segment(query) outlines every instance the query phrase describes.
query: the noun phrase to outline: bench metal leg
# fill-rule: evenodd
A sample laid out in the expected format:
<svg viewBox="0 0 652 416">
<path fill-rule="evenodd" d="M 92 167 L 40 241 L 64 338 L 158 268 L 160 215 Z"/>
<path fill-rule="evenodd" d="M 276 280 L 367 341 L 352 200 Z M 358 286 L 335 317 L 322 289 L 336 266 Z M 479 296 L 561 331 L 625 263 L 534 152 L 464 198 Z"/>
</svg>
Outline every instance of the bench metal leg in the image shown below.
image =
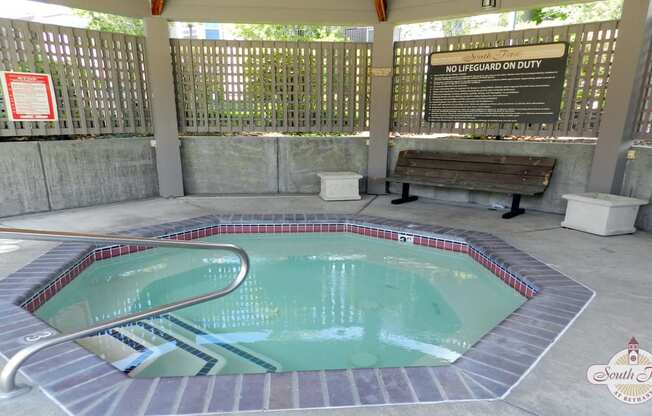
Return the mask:
<svg viewBox="0 0 652 416">
<path fill-rule="evenodd" d="M 519 215 L 523 214 L 526 210 L 522 208 L 520 208 L 521 194 L 513 194 L 513 197 L 510 211 L 504 214 L 503 214 L 502 218 L 506 219 L 510 219 Z"/>
<path fill-rule="evenodd" d="M 392 200 L 391 203 L 395 205 L 403 204 L 406 203 L 418 200 L 418 196 L 409 196 L 409 192 L 410 184 L 408 183 L 403 183 L 402 186 L 402 194 L 401 198 Z"/>
</svg>

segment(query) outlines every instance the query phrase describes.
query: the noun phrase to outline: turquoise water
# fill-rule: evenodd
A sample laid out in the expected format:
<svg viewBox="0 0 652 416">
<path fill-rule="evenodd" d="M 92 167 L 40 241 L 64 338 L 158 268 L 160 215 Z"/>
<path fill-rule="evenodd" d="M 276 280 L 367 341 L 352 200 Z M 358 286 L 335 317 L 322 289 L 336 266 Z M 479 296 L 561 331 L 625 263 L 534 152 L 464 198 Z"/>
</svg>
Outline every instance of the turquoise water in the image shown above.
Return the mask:
<svg viewBox="0 0 652 416">
<path fill-rule="evenodd" d="M 466 255 L 343 233 L 224 235 L 204 239 L 208 241 L 235 243 L 245 248 L 253 261 L 246 283 L 229 296 L 111 332 L 82 340 L 83 345 L 134 377 L 243 373 L 372 367 L 440 365 L 452 362 L 526 300 Z M 95 263 L 38 310 L 35 314 L 62 332 L 75 331 L 110 319 L 223 287 L 234 277 L 238 269 L 238 258 L 201 250 L 176 250 L 159 248 Z"/>
</svg>

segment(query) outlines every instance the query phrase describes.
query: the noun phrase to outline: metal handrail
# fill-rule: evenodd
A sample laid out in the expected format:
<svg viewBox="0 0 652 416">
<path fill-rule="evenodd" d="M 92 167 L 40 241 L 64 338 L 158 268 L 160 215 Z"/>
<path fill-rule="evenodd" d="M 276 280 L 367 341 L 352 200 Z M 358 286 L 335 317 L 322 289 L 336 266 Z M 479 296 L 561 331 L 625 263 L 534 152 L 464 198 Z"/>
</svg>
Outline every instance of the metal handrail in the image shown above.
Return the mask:
<svg viewBox="0 0 652 416">
<path fill-rule="evenodd" d="M 244 281 L 248 273 L 250 264 L 248 255 L 244 250 L 236 245 L 194 242 L 148 238 L 47 231 L 37 230 L 6 228 L 0 228 L 0 237 L 4 237 L 23 240 L 68 241 L 90 243 L 105 243 L 124 244 L 140 246 L 205 249 L 214 249 L 231 251 L 240 257 L 240 270 L 236 277 L 228 286 L 208 294 L 192 297 L 178 302 L 167 304 L 142 312 L 132 314 L 113 320 L 73 333 L 54 336 L 37 342 L 22 349 L 10 358 L 0 373 L 0 398 L 7 398 L 14 397 L 29 390 L 30 386 L 23 386 L 17 387 L 15 382 L 16 374 L 23 363 L 35 353 L 49 347 L 95 334 L 122 325 L 163 314 L 225 296 L 239 287 Z"/>
</svg>

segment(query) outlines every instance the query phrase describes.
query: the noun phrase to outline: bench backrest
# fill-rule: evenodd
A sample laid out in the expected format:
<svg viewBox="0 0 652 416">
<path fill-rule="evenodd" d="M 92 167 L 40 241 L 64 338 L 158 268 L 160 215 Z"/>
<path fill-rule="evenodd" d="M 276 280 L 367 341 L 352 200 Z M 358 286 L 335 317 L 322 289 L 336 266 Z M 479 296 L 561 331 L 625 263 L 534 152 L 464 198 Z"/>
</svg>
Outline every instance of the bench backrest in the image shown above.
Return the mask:
<svg viewBox="0 0 652 416">
<path fill-rule="evenodd" d="M 540 157 L 450 153 L 414 150 L 400 151 L 393 180 L 432 186 L 506 193 L 517 193 L 527 195 L 542 193 L 548 185 L 555 163 L 555 158 Z"/>
</svg>

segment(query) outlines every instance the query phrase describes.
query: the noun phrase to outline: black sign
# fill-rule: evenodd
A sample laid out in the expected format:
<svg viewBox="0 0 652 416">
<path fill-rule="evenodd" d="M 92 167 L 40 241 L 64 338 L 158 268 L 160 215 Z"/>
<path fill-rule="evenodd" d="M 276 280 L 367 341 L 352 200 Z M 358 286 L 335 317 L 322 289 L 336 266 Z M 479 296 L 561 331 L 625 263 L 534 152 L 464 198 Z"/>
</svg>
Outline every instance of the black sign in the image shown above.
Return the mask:
<svg viewBox="0 0 652 416">
<path fill-rule="evenodd" d="M 556 43 L 435 53 L 431 54 L 428 73 L 425 117 L 427 122 L 503 122 L 526 123 L 552 123 L 558 120 L 567 56 L 567 43 Z"/>
</svg>

